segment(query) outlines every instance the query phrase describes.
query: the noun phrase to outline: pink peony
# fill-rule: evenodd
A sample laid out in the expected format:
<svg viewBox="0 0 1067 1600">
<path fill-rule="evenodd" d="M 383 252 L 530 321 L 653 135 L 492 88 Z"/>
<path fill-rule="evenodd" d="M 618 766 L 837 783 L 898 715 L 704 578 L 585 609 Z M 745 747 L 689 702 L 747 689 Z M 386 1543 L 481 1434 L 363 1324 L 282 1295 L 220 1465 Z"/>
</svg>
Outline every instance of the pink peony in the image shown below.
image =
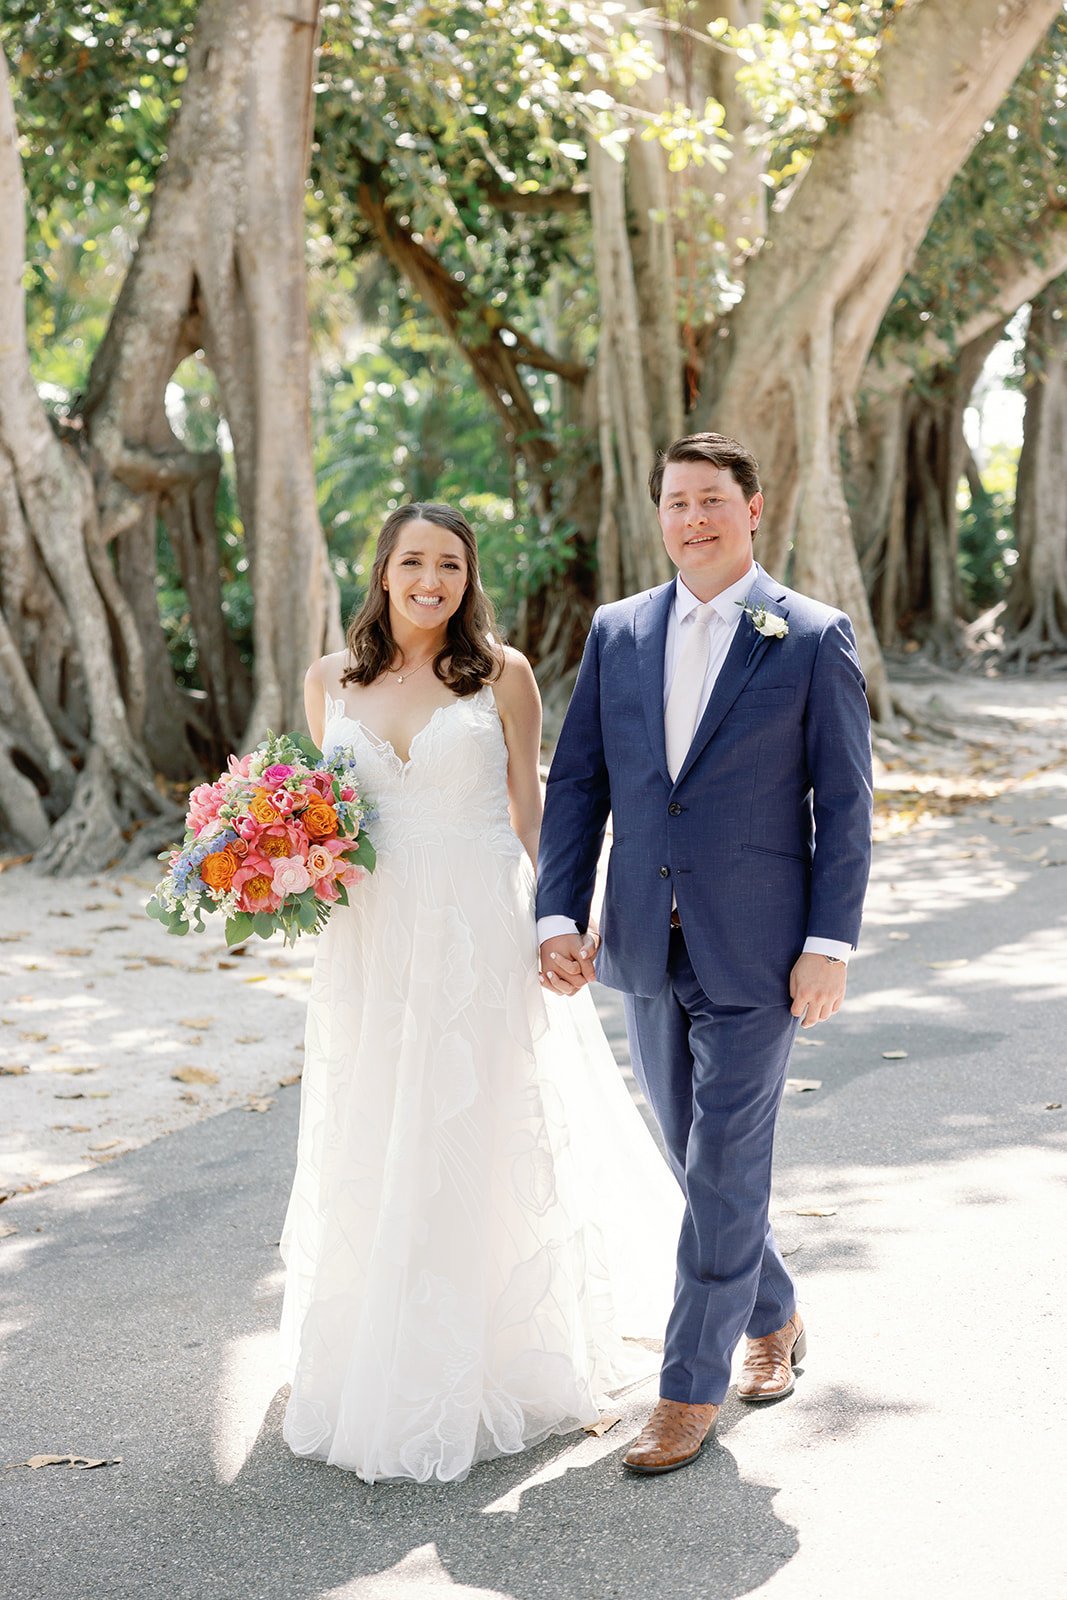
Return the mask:
<svg viewBox="0 0 1067 1600">
<path fill-rule="evenodd" d="M 238 908 L 245 912 L 275 912 L 281 904 L 281 897 L 273 888 L 272 878 L 274 863 L 250 850 L 247 856 L 235 873 L 232 882 L 232 888 L 238 892 Z"/>
<path fill-rule="evenodd" d="M 190 795 L 186 822 L 186 826 L 197 834 L 217 818 L 219 812 L 226 801 L 226 783 L 221 780 L 215 783 L 203 783 L 194 788 Z"/>
<path fill-rule="evenodd" d="M 347 888 L 357 885 L 367 877 L 367 870 L 357 864 L 345 864 L 336 874 L 337 880 Z"/>
<path fill-rule="evenodd" d="M 285 779 L 291 776 L 294 770 L 292 766 L 282 763 L 278 763 L 267 768 L 262 775 L 262 781 L 267 790 L 281 785 Z"/>
<path fill-rule="evenodd" d="M 308 841 L 296 821 L 280 820 L 262 829 L 256 842 L 257 847 L 261 854 L 270 857 L 272 861 L 288 856 L 305 857 L 308 850 Z"/>
<path fill-rule="evenodd" d="M 284 857 L 274 861 L 273 880 L 274 892 L 283 897 L 292 894 L 300 894 L 310 886 L 312 880 L 304 861 L 298 857 Z"/>
</svg>

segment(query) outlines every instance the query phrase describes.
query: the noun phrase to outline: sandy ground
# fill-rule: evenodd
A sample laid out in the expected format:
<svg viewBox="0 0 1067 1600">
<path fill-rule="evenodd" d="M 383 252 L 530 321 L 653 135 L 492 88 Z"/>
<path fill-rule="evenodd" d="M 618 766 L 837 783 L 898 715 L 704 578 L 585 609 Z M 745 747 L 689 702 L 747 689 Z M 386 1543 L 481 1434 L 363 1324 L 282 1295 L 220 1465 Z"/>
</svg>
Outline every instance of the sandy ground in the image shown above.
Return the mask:
<svg viewBox="0 0 1067 1600">
<path fill-rule="evenodd" d="M 0 1197 L 64 1179 L 207 1117 L 244 1104 L 254 1115 L 296 1084 L 301 1066 L 304 1004 L 314 951 L 310 939 L 287 951 L 278 938 L 226 952 L 219 927 L 180 939 L 167 935 L 142 912 L 155 880 L 150 870 L 71 880 L 44 879 L 26 865 L 0 872 Z M 963 809 L 993 824 L 1002 845 L 991 855 L 980 837 L 958 849 L 952 891 L 981 899 L 1012 891 L 1017 869 L 1067 863 L 1067 679 L 949 677 L 916 669 L 894 683 L 901 703 L 927 723 L 922 735 L 878 741 L 879 838 L 913 834 L 918 848 Z M 1014 811 L 1012 803 L 1062 788 L 1063 810 L 1038 824 Z M 868 903 L 869 928 L 898 917 L 891 890 L 876 876 Z M 933 900 L 948 886 L 931 882 Z"/>
</svg>

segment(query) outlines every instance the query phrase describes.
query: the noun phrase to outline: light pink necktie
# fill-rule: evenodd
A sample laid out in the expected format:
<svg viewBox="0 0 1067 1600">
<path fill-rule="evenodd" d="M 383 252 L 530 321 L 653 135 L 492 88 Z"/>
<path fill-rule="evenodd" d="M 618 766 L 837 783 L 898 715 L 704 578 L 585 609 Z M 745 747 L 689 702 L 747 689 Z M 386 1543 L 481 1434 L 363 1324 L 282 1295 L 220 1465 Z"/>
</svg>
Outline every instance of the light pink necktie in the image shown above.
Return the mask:
<svg viewBox="0 0 1067 1600">
<path fill-rule="evenodd" d="M 673 677 L 664 712 L 667 767 L 672 780 L 676 778 L 684 762 L 694 735 L 709 659 L 709 626 L 714 614 L 714 606 L 709 602 L 694 608 L 681 624 L 682 634 Z"/>
</svg>

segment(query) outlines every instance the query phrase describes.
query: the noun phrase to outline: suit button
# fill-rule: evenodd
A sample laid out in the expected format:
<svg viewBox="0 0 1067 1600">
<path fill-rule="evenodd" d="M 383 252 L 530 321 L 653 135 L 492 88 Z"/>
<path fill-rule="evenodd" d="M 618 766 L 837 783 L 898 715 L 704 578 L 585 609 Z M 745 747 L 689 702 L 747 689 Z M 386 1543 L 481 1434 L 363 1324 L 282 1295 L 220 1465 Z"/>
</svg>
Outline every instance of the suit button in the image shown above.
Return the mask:
<svg viewBox="0 0 1067 1600">
<path fill-rule="evenodd" d="M 668 866 L 665 865 L 660 867 L 659 874 L 662 878 L 667 878 L 670 874 L 670 870 Z"/>
<path fill-rule="evenodd" d="M 683 809 L 681 805 L 676 802 L 671 802 L 668 807 L 668 812 L 670 816 L 677 816 L 681 814 Z"/>
</svg>

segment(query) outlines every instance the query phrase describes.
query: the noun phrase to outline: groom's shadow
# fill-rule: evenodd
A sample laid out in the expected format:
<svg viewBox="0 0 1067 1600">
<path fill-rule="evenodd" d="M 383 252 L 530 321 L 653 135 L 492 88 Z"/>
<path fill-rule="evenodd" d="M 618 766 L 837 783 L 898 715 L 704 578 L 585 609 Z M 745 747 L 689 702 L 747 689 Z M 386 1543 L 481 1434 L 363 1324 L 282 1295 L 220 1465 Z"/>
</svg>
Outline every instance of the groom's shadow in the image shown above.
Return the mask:
<svg viewBox="0 0 1067 1600">
<path fill-rule="evenodd" d="M 248 1459 L 233 1487 L 258 1500 L 262 1494 L 283 1517 L 256 1531 L 257 1555 L 264 1557 L 263 1539 L 276 1546 L 271 1565 L 289 1600 L 338 1592 L 368 1600 L 376 1593 L 376 1579 L 412 1557 L 411 1592 L 416 1593 L 418 1572 L 437 1582 L 527 1600 L 553 1595 L 562 1600 L 645 1600 L 649 1594 L 669 1593 L 673 1600 L 731 1600 L 757 1589 L 793 1557 L 799 1546 L 797 1531 L 774 1514 L 776 1488 L 742 1481 L 726 1437 L 710 1440 L 697 1463 L 676 1474 L 641 1479 L 624 1471 L 620 1459 L 647 1408 L 646 1395 L 631 1398 L 615 1449 L 582 1463 L 573 1437 L 553 1439 L 519 1456 L 476 1467 L 463 1483 L 450 1485 L 364 1484 L 347 1472 L 292 1457 L 280 1437 L 286 1390 L 272 1404 Z M 742 1408 L 727 1402 L 720 1421 L 725 1436 Z M 286 1574 L 287 1557 L 301 1544 L 299 1564 Z M 305 1542 L 295 1535 L 310 1526 L 315 1536 Z"/>
</svg>

